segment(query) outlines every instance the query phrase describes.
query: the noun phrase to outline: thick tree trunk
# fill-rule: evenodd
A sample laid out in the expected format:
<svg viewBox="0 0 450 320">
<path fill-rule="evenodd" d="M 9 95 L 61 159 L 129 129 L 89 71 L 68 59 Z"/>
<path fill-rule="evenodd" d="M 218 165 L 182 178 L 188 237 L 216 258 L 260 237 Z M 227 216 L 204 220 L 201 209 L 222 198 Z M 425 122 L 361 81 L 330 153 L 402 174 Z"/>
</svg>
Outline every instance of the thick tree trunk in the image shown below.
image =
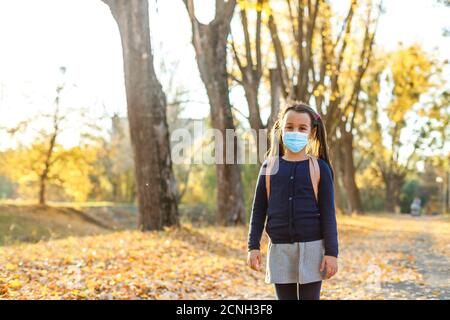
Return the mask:
<svg viewBox="0 0 450 320">
<path fill-rule="evenodd" d="M 166 119 L 166 98 L 154 70 L 150 39 L 148 8 L 148 0 L 131 0 L 127 1 L 115 0 L 103 0 L 110 8 L 119 28 L 122 43 L 129 126 L 135 164 L 135 172 L 138 204 L 139 208 L 138 225 L 139 230 L 148 230 L 161 229 L 165 226 L 179 225 L 179 219 L 176 201 L 176 184 L 172 170 L 168 125 Z"/>
<path fill-rule="evenodd" d="M 216 165 L 217 169 L 216 173 L 217 183 L 217 203 L 218 207 L 217 216 L 217 222 L 221 225 L 236 225 L 245 223 L 245 210 L 239 166 L 236 161 L 237 151 L 237 140 L 233 139 L 232 144 L 227 143 L 226 138 L 226 129 L 230 129 L 235 130 L 228 95 L 228 88 L 226 76 L 225 53 L 225 46 L 222 50 L 216 49 L 211 46 L 212 54 L 222 51 L 221 57 L 216 57 L 212 59 L 199 59 L 199 65 L 202 64 L 202 79 L 206 86 L 211 106 L 211 115 L 213 127 L 221 132 L 223 149 L 221 151 L 216 144 L 216 159 L 220 158 L 222 163 Z M 226 153 L 234 152 L 234 160 L 232 164 L 226 164 Z M 207 63 L 206 60 L 215 61 L 216 65 Z"/>
<path fill-rule="evenodd" d="M 353 134 L 345 131 L 346 130 L 340 130 L 341 134 L 340 144 L 342 158 L 343 180 L 348 200 L 349 212 L 353 214 L 360 214 L 363 212 L 361 202 L 360 193 L 358 188 L 356 184 L 355 175 L 355 168 L 353 156 Z"/>
<path fill-rule="evenodd" d="M 236 0 L 216 1 L 216 15 L 214 20 L 208 24 L 203 24 L 196 20 L 193 0 L 184 0 L 192 25 L 192 41 L 196 54 L 196 58 L 201 78 L 205 85 L 211 108 L 211 117 L 213 128 L 219 130 L 222 135 L 222 151 L 216 143 L 216 159 L 221 157 L 222 163 L 216 163 L 217 197 L 217 222 L 222 225 L 236 225 L 245 223 L 245 210 L 240 172 L 240 168 L 236 161 L 237 149 L 236 137 L 231 144 L 226 143 L 226 128 L 235 131 L 229 98 L 228 77 L 226 58 L 226 46 L 230 28 L 230 23 L 236 3 Z M 232 164 L 227 164 L 225 154 L 234 150 L 234 160 Z"/>
<path fill-rule="evenodd" d="M 230 145 L 226 140 L 226 129 L 230 129 L 235 130 L 228 97 L 228 87 L 226 81 L 226 66 L 222 63 L 216 63 L 223 67 L 211 65 L 207 67 L 205 65 L 202 77 L 206 86 L 211 106 L 211 115 L 213 127 L 221 132 L 222 138 L 222 151 L 216 144 L 216 159 L 220 159 L 220 163 L 216 163 L 217 199 L 218 210 L 217 213 L 217 222 L 221 225 L 236 225 L 245 223 L 245 208 L 243 198 L 243 191 L 241 181 L 239 165 L 237 163 L 237 141 L 235 137 Z M 226 164 L 226 154 L 232 152 L 234 155 L 233 164 Z M 225 51 L 222 56 L 225 58 Z"/>
<path fill-rule="evenodd" d="M 342 177 L 343 175 L 343 171 L 342 164 L 343 160 L 342 151 L 339 145 L 339 141 L 333 141 L 329 143 L 330 147 L 330 158 L 333 159 L 334 175 L 334 189 L 336 208 L 344 214 L 348 214 L 348 208 L 347 199 L 344 193 L 344 185 Z"/>
</svg>

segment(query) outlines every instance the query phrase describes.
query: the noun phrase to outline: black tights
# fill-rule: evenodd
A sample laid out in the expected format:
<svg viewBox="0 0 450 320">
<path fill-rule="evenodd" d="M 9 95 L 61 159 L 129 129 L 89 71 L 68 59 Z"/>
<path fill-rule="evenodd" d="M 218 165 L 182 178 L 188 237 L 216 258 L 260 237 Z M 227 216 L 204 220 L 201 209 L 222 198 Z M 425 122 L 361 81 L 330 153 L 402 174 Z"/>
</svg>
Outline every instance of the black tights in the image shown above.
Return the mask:
<svg viewBox="0 0 450 320">
<path fill-rule="evenodd" d="M 277 283 L 274 284 L 276 295 L 278 300 L 320 300 L 320 293 L 322 281 L 318 281 L 304 284 L 292 283 L 281 284 Z"/>
</svg>

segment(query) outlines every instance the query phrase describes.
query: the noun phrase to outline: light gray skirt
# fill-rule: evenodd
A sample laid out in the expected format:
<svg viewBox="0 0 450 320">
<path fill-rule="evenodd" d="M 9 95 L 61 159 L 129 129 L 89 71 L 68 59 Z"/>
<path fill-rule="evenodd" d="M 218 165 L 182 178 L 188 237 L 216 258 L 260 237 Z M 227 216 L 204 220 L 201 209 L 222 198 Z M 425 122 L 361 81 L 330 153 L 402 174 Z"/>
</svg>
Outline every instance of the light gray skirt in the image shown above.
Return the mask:
<svg viewBox="0 0 450 320">
<path fill-rule="evenodd" d="M 314 241 L 304 242 L 285 243 L 275 244 L 271 242 L 269 237 L 267 256 L 265 283 L 298 283 L 302 284 L 324 280 L 320 271 L 320 265 L 325 252 L 323 239 Z"/>
</svg>

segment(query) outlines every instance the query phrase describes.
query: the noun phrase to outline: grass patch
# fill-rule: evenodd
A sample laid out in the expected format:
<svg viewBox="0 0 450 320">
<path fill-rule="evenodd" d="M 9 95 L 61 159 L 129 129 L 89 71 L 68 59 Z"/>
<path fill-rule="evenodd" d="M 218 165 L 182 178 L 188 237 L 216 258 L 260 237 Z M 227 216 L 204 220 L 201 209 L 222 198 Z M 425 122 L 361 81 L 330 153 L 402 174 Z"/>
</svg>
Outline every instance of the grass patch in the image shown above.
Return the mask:
<svg viewBox="0 0 450 320">
<path fill-rule="evenodd" d="M 60 208 L 48 206 L 28 205 L 8 205 L 4 204 L 0 206 L 0 245 L 9 245 L 24 242 L 36 242 L 68 237 L 69 236 L 79 236 L 99 234 L 109 231 L 93 223 L 69 208 Z"/>
</svg>

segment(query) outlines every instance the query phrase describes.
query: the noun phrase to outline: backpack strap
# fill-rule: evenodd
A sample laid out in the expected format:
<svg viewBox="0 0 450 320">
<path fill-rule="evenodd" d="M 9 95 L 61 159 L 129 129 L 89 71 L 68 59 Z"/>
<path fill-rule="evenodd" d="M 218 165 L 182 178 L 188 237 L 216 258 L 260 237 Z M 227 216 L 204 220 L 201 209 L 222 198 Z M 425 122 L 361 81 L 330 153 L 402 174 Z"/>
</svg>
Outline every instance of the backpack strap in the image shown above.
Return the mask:
<svg viewBox="0 0 450 320">
<path fill-rule="evenodd" d="M 272 169 L 274 165 L 274 157 L 267 159 L 266 172 L 266 183 L 267 199 L 269 199 L 270 193 L 270 178 Z"/>
<path fill-rule="evenodd" d="M 308 155 L 309 161 L 310 175 L 313 188 L 316 201 L 317 203 L 318 201 L 318 189 L 320 178 L 320 169 L 319 165 L 318 160 L 317 158 L 311 155 Z M 274 158 L 269 158 L 266 163 L 267 163 L 266 168 L 266 183 L 267 199 L 269 199 L 270 193 L 270 179 L 271 173 L 274 163 L 275 156 Z"/>
<path fill-rule="evenodd" d="M 319 165 L 318 160 L 317 158 L 311 155 L 309 157 L 309 161 L 310 175 L 313 188 L 315 196 L 316 201 L 318 204 L 318 189 L 320 178 L 320 169 Z"/>
</svg>

